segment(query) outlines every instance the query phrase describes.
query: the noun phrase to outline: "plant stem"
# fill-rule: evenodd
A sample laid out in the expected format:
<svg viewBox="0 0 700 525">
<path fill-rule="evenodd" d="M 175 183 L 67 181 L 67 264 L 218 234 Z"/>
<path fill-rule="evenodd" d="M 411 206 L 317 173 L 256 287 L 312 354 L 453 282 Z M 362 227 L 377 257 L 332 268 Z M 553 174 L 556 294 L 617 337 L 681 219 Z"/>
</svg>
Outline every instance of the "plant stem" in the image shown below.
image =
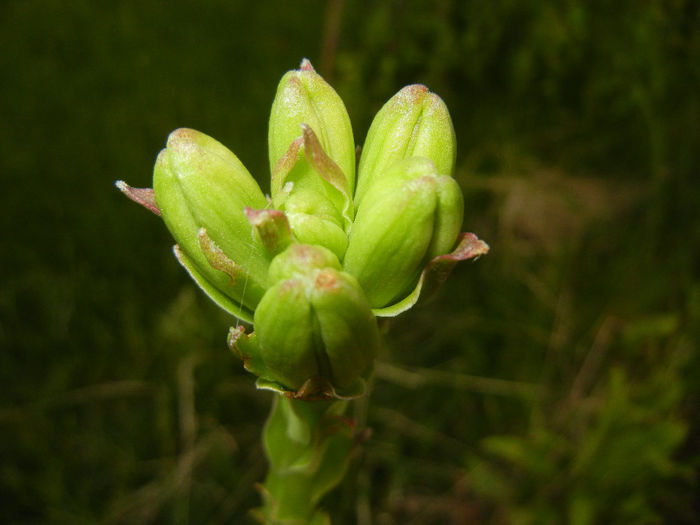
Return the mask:
<svg viewBox="0 0 700 525">
<path fill-rule="evenodd" d="M 265 504 L 256 514 L 261 522 L 270 525 L 314 525 L 329 524 L 330 520 L 326 513 L 316 508 L 323 496 L 341 481 L 347 469 L 354 443 L 352 422 L 342 416 L 348 403 L 344 401 L 302 401 L 276 395 L 264 431 L 264 448 L 270 464 L 270 470 L 261 490 Z"/>
</svg>

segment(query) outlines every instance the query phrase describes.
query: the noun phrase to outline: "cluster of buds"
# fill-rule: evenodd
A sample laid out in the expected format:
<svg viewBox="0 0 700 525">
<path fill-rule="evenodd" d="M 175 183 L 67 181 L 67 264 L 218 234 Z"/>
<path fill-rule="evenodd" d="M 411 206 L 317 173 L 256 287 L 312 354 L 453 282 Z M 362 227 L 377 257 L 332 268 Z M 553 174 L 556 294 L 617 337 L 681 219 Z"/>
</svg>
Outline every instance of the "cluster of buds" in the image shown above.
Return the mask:
<svg viewBox="0 0 700 525">
<path fill-rule="evenodd" d="M 488 246 L 471 233 L 459 234 L 463 216 L 463 197 L 453 177 L 456 145 L 452 123 L 444 102 L 422 85 L 411 85 L 398 92 L 377 114 L 369 130 L 356 174 L 356 150 L 347 109 L 338 95 L 304 59 L 299 70 L 290 71 L 282 78 L 272 107 L 269 131 L 271 194 L 267 197 L 234 153 L 212 138 L 191 129 L 175 129 L 155 162 L 153 189 L 133 188 L 121 181 L 116 184 L 127 196 L 161 216 L 176 241 L 175 256 L 201 288 L 220 306 L 243 321 L 253 323 L 254 331 L 248 334 L 242 325 L 231 329 L 228 342 L 250 371 L 258 375 L 258 386 L 301 399 L 352 398 L 364 394 L 380 344 L 376 316 L 394 316 L 412 307 L 423 293 L 443 282 L 456 262 L 486 254 Z"/>
</svg>

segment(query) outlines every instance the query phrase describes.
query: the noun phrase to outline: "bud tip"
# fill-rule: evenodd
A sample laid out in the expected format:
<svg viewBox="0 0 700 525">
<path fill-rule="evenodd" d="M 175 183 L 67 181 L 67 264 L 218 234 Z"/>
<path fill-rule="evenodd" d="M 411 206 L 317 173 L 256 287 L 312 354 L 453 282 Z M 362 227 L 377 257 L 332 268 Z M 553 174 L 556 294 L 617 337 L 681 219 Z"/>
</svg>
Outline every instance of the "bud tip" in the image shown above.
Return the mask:
<svg viewBox="0 0 700 525">
<path fill-rule="evenodd" d="M 311 63 L 307 58 L 303 58 L 300 65 L 300 71 L 308 71 L 315 72 L 315 70 Z"/>
</svg>

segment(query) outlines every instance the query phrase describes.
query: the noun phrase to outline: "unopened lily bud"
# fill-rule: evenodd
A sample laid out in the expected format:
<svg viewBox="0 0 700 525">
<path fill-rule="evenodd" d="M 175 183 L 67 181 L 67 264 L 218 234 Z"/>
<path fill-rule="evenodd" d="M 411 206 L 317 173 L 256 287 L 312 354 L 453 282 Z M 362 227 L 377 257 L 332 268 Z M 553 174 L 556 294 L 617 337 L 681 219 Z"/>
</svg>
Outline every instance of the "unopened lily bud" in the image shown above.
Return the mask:
<svg viewBox="0 0 700 525">
<path fill-rule="evenodd" d="M 329 250 L 320 246 L 295 243 L 289 246 L 281 256 L 274 258 L 270 265 L 268 273 L 268 283 L 273 284 L 283 280 L 290 279 L 300 274 L 304 275 L 309 274 L 314 270 L 327 269 L 341 270 L 341 265 L 337 257 Z"/>
<path fill-rule="evenodd" d="M 335 91 L 314 69 L 309 61 L 304 58 L 299 69 L 287 72 L 280 81 L 275 99 L 272 106 L 268 133 L 270 166 L 272 172 L 280 160 L 285 155 L 291 143 L 301 135 L 301 125 L 305 124 L 311 128 L 318 137 L 322 148 L 338 166 L 346 178 L 350 193 L 354 189 L 355 171 L 355 147 L 350 120 L 343 101 Z M 276 193 L 273 187 L 273 199 Z"/>
<path fill-rule="evenodd" d="M 286 215 L 296 238 L 300 243 L 321 245 L 328 248 L 339 257 L 343 256 L 347 247 L 347 235 L 344 229 L 342 220 L 338 217 L 336 208 L 330 200 L 320 196 L 315 192 L 301 188 L 290 194 L 282 204 L 277 205 Z"/>
<path fill-rule="evenodd" d="M 339 167 L 328 155 L 322 147 L 319 139 L 310 126 L 303 123 L 300 127 L 301 136 L 292 142 L 284 155 L 273 169 L 271 187 L 274 207 L 286 213 L 294 236 L 302 243 L 322 245 L 332 250 L 339 258 L 343 257 L 347 244 L 347 232 L 350 228 L 354 212 L 351 191 L 347 178 Z"/>
<path fill-rule="evenodd" d="M 269 258 L 261 242 L 253 236 L 253 229 L 244 212 L 245 207 L 264 208 L 267 204 L 266 199 L 255 181 L 235 155 L 223 145 L 207 135 L 191 129 L 177 129 L 169 135 L 166 148 L 159 153 L 154 170 L 154 197 L 166 225 L 178 243 L 175 252 L 179 260 L 204 291 L 222 307 L 236 316 L 249 320 L 256 305 L 263 296 Z"/>
<path fill-rule="evenodd" d="M 440 175 L 453 175 L 456 152 L 456 140 L 453 125 L 447 108 L 441 98 L 430 91 L 424 85 L 411 85 L 402 89 L 384 105 L 374 118 L 364 144 L 359 166 L 357 186 L 355 193 L 355 204 L 356 210 L 370 188 L 380 181 L 388 168 L 397 161 L 410 157 L 425 157 L 431 160 Z"/>
<path fill-rule="evenodd" d="M 382 308 L 399 301 L 412 292 L 417 283 L 421 270 L 431 258 L 448 252 L 455 243 L 463 217 L 463 202 L 460 188 L 452 177 L 438 174 L 433 164 L 429 159 L 421 157 L 409 157 L 393 165 L 366 196 L 357 212 L 343 264 L 344 270 L 355 276 L 366 293 L 373 308 Z"/>
<path fill-rule="evenodd" d="M 359 396 L 365 392 L 367 380 L 372 373 L 379 342 L 377 323 L 363 292 L 354 277 L 340 270 L 338 260 L 330 251 L 314 246 L 296 244 L 291 246 L 272 261 L 270 274 L 282 278 L 269 288 L 256 309 L 254 320 L 255 332 L 246 336 L 241 328 L 232 331 L 230 344 L 244 361 L 247 369 L 259 376 L 258 387 L 282 391 L 293 397 L 309 399 L 329 397 L 346 398 Z"/>
</svg>

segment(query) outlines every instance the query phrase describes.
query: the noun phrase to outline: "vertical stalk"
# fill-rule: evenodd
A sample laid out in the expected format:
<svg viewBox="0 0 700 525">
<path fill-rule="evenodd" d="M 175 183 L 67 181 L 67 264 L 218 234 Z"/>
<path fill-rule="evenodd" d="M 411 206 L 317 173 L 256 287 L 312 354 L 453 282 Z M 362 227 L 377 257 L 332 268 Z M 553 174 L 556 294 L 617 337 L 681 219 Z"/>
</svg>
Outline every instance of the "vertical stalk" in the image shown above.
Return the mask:
<svg viewBox="0 0 700 525">
<path fill-rule="evenodd" d="M 330 525 L 328 514 L 316 508 L 321 498 L 341 481 L 347 469 L 354 442 L 352 422 L 342 416 L 348 403 L 344 401 L 304 401 L 291 399 L 277 394 L 273 402 L 272 410 L 265 426 L 263 440 L 264 448 L 270 464 L 268 475 L 261 489 L 265 505 L 255 513 L 257 518 L 267 525 Z"/>
</svg>

